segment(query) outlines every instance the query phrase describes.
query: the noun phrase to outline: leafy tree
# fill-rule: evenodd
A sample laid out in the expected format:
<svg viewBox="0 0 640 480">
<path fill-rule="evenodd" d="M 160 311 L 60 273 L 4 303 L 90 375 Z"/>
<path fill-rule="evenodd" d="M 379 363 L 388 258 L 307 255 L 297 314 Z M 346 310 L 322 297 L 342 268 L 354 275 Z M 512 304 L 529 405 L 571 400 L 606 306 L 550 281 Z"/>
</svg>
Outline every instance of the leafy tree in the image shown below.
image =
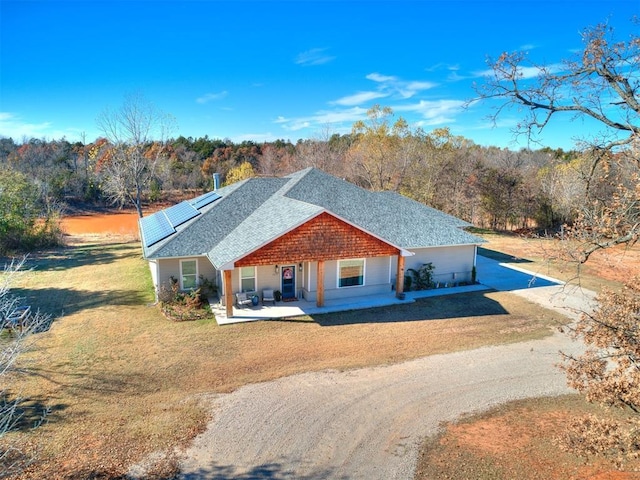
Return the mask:
<svg viewBox="0 0 640 480">
<path fill-rule="evenodd" d="M 53 208 L 46 208 L 41 199 L 41 193 L 37 185 L 30 181 L 24 174 L 8 169 L 0 177 L 0 256 L 19 251 L 28 251 L 39 247 L 57 244 L 60 240 L 60 231 L 58 223 L 58 212 Z"/>
<path fill-rule="evenodd" d="M 490 217 L 490 225 L 492 229 L 506 229 L 509 224 L 513 224 L 514 220 L 518 217 L 518 213 L 517 209 L 519 204 L 520 188 L 522 185 L 522 179 L 517 171 L 509 170 L 503 170 L 495 168 L 487 168 L 481 174 L 479 184 L 479 189 L 483 208 Z"/>
<path fill-rule="evenodd" d="M 523 53 L 502 54 L 492 65 L 493 76 L 478 90 L 483 98 L 503 100 L 495 115 L 512 106 L 525 107 L 526 115 L 518 130 L 530 138 L 551 125 L 556 116 L 566 114 L 598 124 L 602 128 L 597 134 L 579 139 L 585 169 L 583 206 L 567 237 L 568 256 L 579 264 L 588 261 L 593 252 L 622 244 L 630 246 L 636 243 L 640 234 L 640 118 L 640 37 L 634 33 L 625 41 L 616 40 L 613 27 L 606 23 L 584 30 L 582 36 L 584 48 L 577 56 L 564 62 L 562 66 L 538 65 L 531 63 Z M 616 424 L 592 418 L 583 419 L 572 433 L 574 439 L 567 443 L 592 453 L 614 451 L 621 457 L 640 454 L 640 300 L 637 280 L 618 293 L 603 289 L 594 313 L 583 313 L 572 333 L 588 346 L 584 355 L 567 356 L 565 366 L 569 383 L 587 395 L 587 399 L 610 406 L 627 408 L 631 415 L 629 422 Z M 526 73 L 533 71 L 537 73 L 534 78 Z"/>
<path fill-rule="evenodd" d="M 563 439 L 563 446 L 586 456 L 597 454 L 606 455 L 622 465 L 627 457 L 640 458 L 640 274 L 626 284 L 621 291 L 604 288 L 597 298 L 598 306 L 593 314 L 584 313 L 581 319 L 570 333 L 574 338 L 582 340 L 588 347 L 582 355 L 566 355 L 563 367 L 566 372 L 569 385 L 585 395 L 587 400 L 608 407 L 620 408 L 627 413 L 626 419 L 614 420 L 600 418 L 594 415 L 579 419 Z"/>
<path fill-rule="evenodd" d="M 207 178 L 212 178 L 213 173 L 219 173 L 225 178 L 229 171 L 241 165 L 246 162 L 249 163 L 254 171 L 258 169 L 259 162 L 259 158 L 261 154 L 260 147 L 252 142 L 246 142 L 236 145 L 229 141 L 223 146 L 215 149 L 211 157 L 206 158 L 202 166 L 202 173 Z"/>
<path fill-rule="evenodd" d="M 348 153 L 348 157 L 352 163 L 353 175 L 357 182 L 373 190 L 389 190 L 398 191 L 403 183 L 419 151 L 421 132 L 415 132 L 411 131 L 406 121 L 401 117 L 392 124 L 390 123 L 393 113 L 392 108 L 375 105 L 367 112 L 368 122 L 358 121 L 352 126 L 352 135 L 354 139 Z"/>
<path fill-rule="evenodd" d="M 169 117 L 156 109 L 151 103 L 139 95 L 131 95 L 126 97 L 121 107 L 117 110 L 104 110 L 98 118 L 97 123 L 109 142 L 103 162 L 104 183 L 103 188 L 111 200 L 121 206 L 130 202 L 136 209 L 139 217 L 143 217 L 142 206 L 142 196 L 149 188 L 155 176 L 158 165 L 165 156 L 165 141 L 171 121 Z"/>
<path fill-rule="evenodd" d="M 228 185 L 235 183 L 239 181 L 254 177 L 255 176 L 255 172 L 252 165 L 247 160 L 237 167 L 231 169 L 227 174 L 225 184 Z"/>
<path fill-rule="evenodd" d="M 479 162 L 474 159 L 472 155 L 474 148 L 471 142 L 459 136 L 455 136 L 446 128 L 439 128 L 420 138 L 419 152 L 411 168 L 411 174 L 406 176 L 402 186 L 401 193 L 418 201 L 439 209 L 469 221 L 475 221 L 474 212 L 478 210 L 473 199 L 477 196 L 476 188 L 477 171 Z"/>
</svg>

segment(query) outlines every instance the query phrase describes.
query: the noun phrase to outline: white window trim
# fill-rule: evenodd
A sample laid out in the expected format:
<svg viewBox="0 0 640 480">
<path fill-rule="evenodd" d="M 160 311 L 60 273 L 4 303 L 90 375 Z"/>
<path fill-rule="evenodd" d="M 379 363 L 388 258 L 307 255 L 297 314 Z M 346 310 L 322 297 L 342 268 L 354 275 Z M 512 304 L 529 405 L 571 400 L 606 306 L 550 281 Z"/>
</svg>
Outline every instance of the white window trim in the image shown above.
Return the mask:
<svg viewBox="0 0 640 480">
<path fill-rule="evenodd" d="M 253 267 L 249 266 L 247 267 L 238 267 L 239 291 L 239 292 L 243 292 L 242 283 L 243 279 L 253 278 L 254 280 L 254 285 L 255 289 L 252 291 L 256 292 L 258 291 L 257 274 L 257 267 L 253 266 Z M 242 274 L 242 269 L 245 268 L 253 268 L 253 276 L 251 277 L 243 277 Z"/>
<path fill-rule="evenodd" d="M 180 286 L 181 290 L 186 290 L 184 286 L 183 279 L 184 276 L 183 271 L 183 262 L 195 262 L 195 284 L 197 289 L 199 276 L 198 265 L 198 259 L 194 258 L 189 258 L 187 259 L 181 259 L 180 262 Z M 188 274 L 191 275 L 193 274 Z"/>
<path fill-rule="evenodd" d="M 343 259 L 337 261 L 336 278 L 336 288 L 340 289 L 353 288 L 357 288 L 362 287 L 366 285 L 366 264 L 367 266 L 366 258 L 353 258 L 351 259 Z M 351 261 L 362 261 L 363 263 L 362 280 L 362 284 L 360 285 L 340 286 L 340 272 L 341 268 L 340 265 L 344 260 L 344 262 Z"/>
</svg>

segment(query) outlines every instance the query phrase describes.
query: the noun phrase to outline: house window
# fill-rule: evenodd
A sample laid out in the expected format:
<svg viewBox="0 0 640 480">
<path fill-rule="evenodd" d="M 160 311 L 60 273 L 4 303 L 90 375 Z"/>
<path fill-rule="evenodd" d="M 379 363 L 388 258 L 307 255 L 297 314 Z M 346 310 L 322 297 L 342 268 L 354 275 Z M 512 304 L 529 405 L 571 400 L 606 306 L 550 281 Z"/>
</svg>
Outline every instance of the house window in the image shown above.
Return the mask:
<svg viewBox="0 0 640 480">
<path fill-rule="evenodd" d="M 189 290 L 197 288 L 197 280 L 198 276 L 197 267 L 197 260 L 181 260 L 180 264 L 181 272 L 180 278 L 181 282 L 181 290 Z"/>
<path fill-rule="evenodd" d="M 240 271 L 241 283 L 241 292 L 251 292 L 256 291 L 256 271 L 255 267 L 241 267 Z"/>
<path fill-rule="evenodd" d="M 365 259 L 357 259 L 355 260 L 341 260 L 338 264 L 338 287 L 341 288 L 343 287 L 360 286 L 364 285 L 364 269 Z"/>
</svg>

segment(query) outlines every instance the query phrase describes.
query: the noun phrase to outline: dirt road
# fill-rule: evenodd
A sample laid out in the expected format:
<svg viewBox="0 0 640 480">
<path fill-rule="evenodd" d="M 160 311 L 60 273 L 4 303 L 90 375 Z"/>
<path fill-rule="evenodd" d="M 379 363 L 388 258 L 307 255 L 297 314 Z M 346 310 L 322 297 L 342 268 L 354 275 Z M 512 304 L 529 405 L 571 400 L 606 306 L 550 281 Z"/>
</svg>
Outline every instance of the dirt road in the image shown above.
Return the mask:
<svg viewBox="0 0 640 480">
<path fill-rule="evenodd" d="M 302 374 L 262 384 L 246 386 L 231 394 L 219 397 L 212 406 L 214 418 L 206 432 L 197 438 L 182 464 L 182 479 L 264 478 L 327 479 L 412 479 L 421 439 L 436 432 L 440 422 L 454 419 L 463 414 L 483 410 L 496 404 L 519 398 L 556 395 L 568 392 L 563 373 L 556 368 L 559 350 L 569 351 L 575 348 L 564 335 L 557 334 L 544 340 L 429 357 L 396 365 L 345 372 L 326 372 Z"/>
</svg>

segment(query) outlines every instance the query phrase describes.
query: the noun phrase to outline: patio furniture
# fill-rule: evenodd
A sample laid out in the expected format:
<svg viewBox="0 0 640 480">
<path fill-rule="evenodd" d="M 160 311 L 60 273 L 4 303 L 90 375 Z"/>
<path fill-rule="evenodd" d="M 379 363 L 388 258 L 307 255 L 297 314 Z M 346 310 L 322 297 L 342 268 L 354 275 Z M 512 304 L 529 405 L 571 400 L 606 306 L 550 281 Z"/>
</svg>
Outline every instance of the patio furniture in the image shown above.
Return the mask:
<svg viewBox="0 0 640 480">
<path fill-rule="evenodd" d="M 273 289 L 264 289 L 262 293 L 262 303 L 269 302 L 273 302 L 274 307 L 276 304 L 276 302 Z"/>
<path fill-rule="evenodd" d="M 249 294 L 245 292 L 241 292 L 243 293 L 236 293 L 236 303 L 238 307 L 240 307 L 252 305 L 253 302 L 252 299 L 253 294 Z"/>
</svg>

